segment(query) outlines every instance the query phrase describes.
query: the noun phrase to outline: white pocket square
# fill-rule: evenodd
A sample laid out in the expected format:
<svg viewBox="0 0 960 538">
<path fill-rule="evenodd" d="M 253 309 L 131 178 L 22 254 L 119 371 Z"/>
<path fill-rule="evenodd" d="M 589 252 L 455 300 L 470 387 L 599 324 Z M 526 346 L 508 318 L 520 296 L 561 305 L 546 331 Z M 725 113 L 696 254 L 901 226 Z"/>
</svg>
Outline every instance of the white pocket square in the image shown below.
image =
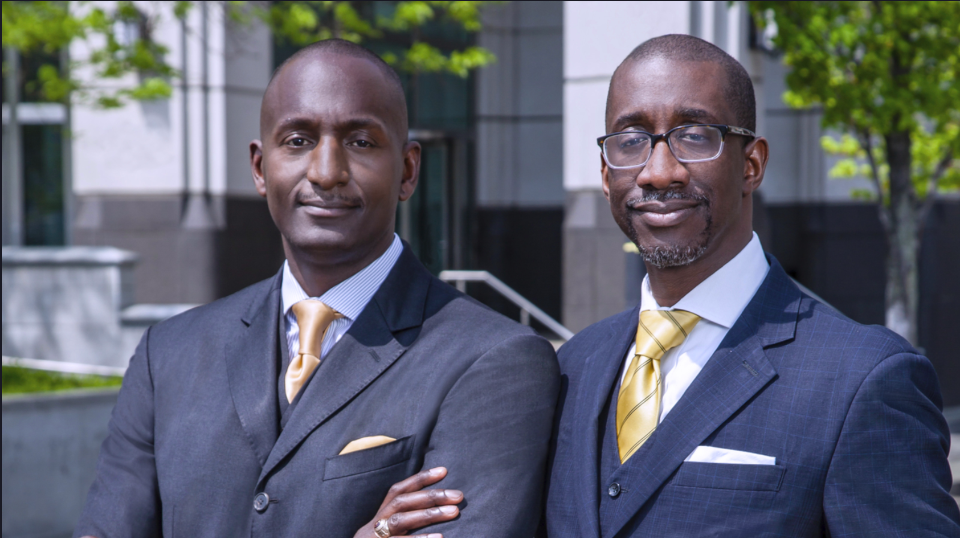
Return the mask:
<svg viewBox="0 0 960 538">
<path fill-rule="evenodd" d="M 722 464 L 776 465 L 776 461 L 775 457 L 741 451 L 709 446 L 698 446 L 690 455 L 685 458 L 685 462 L 717 463 Z"/>
</svg>

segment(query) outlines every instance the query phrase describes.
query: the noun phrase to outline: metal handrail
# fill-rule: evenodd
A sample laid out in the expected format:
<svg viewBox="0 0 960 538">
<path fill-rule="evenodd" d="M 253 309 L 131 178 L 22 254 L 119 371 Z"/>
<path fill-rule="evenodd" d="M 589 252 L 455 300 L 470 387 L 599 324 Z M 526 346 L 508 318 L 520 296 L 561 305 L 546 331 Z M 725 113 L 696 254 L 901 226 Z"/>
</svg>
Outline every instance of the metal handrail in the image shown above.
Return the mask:
<svg viewBox="0 0 960 538">
<path fill-rule="evenodd" d="M 487 271 L 479 270 L 446 270 L 440 272 L 439 279 L 448 282 L 455 282 L 457 289 L 463 293 L 466 293 L 466 282 L 484 282 L 514 304 L 520 308 L 520 320 L 522 324 L 529 325 L 529 319 L 531 315 L 541 323 L 565 341 L 573 337 L 574 333 L 555 320 L 513 289 Z"/>
</svg>

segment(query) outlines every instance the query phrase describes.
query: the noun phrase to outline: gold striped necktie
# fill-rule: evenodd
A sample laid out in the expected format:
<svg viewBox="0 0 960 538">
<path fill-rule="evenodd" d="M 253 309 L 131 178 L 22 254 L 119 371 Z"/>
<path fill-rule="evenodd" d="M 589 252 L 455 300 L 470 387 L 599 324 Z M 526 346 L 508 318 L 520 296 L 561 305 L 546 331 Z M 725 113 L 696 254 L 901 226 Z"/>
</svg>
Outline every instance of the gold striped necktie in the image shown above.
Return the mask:
<svg viewBox="0 0 960 538">
<path fill-rule="evenodd" d="M 700 319 L 696 314 L 680 310 L 651 310 L 641 312 L 636 337 L 636 351 L 628 366 L 620 388 L 617 406 L 617 440 L 621 464 L 626 462 L 654 432 L 658 424 L 661 396 L 660 360 L 668 350 L 681 344 Z"/>
<path fill-rule="evenodd" d="M 288 402 L 292 403 L 298 393 L 319 364 L 322 351 L 322 343 L 331 323 L 336 319 L 344 316 L 320 301 L 309 299 L 297 302 L 291 308 L 296 317 L 299 330 L 299 348 L 298 355 L 290 363 L 287 369 L 284 380 L 285 391 Z"/>
</svg>

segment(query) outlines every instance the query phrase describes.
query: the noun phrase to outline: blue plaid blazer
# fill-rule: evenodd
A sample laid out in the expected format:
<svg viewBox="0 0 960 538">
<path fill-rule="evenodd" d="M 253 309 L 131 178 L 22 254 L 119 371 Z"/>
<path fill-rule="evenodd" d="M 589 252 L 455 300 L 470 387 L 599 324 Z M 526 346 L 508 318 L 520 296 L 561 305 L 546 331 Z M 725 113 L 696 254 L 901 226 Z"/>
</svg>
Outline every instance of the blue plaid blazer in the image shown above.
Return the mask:
<svg viewBox="0 0 960 538">
<path fill-rule="evenodd" d="M 938 380 L 930 362 L 901 338 L 882 327 L 860 325 L 804 294 L 795 286 L 772 256 L 771 268 L 761 288 L 680 401 L 665 418 L 642 452 L 630 459 L 620 471 L 620 490 L 614 509 L 604 509 L 603 538 L 620 537 L 873 537 L 960 537 L 960 511 L 950 494 L 949 433 L 943 416 Z M 638 307 L 591 325 L 559 350 L 563 382 L 554 433 L 544 526 L 548 537 L 601 537 L 598 419 L 637 329 Z M 775 466 L 686 462 L 682 461 L 700 444 L 777 457 Z"/>
</svg>

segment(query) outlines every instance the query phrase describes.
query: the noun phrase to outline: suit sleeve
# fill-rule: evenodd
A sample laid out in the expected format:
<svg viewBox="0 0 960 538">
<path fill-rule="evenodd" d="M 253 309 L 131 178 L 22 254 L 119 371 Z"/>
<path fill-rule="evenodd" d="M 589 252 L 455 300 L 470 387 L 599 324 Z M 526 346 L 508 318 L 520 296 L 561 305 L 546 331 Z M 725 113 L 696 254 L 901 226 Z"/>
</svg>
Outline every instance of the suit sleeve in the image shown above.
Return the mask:
<svg viewBox="0 0 960 538">
<path fill-rule="evenodd" d="M 74 532 L 75 537 L 90 535 L 99 538 L 132 537 L 152 537 L 161 535 L 160 522 L 161 511 L 154 455 L 154 397 L 148 350 L 150 330 L 148 329 L 141 340 L 129 364 L 108 428 L 108 435 L 101 448 L 95 480 L 88 494 L 83 512 Z"/>
<path fill-rule="evenodd" d="M 889 357 L 881 362 L 866 376 L 854 398 L 844 423 L 826 478 L 824 493 L 825 522 L 831 536 L 867 536 L 960 537 L 960 515 L 956 501 L 950 496 L 951 474 L 948 462 L 950 435 L 941 411 L 941 400 L 937 378 L 931 364 L 925 357 L 904 353 Z"/>
<path fill-rule="evenodd" d="M 419 530 L 417 534 L 436 532 L 459 538 L 530 537 L 534 535 L 540 516 L 546 457 L 560 381 L 556 357 L 551 345 L 541 337 L 524 335 L 505 340 L 484 354 L 466 371 L 449 392 L 442 405 L 430 441 L 423 468 L 446 466 L 449 474 L 438 486 L 464 491 L 459 519 Z"/>
</svg>

